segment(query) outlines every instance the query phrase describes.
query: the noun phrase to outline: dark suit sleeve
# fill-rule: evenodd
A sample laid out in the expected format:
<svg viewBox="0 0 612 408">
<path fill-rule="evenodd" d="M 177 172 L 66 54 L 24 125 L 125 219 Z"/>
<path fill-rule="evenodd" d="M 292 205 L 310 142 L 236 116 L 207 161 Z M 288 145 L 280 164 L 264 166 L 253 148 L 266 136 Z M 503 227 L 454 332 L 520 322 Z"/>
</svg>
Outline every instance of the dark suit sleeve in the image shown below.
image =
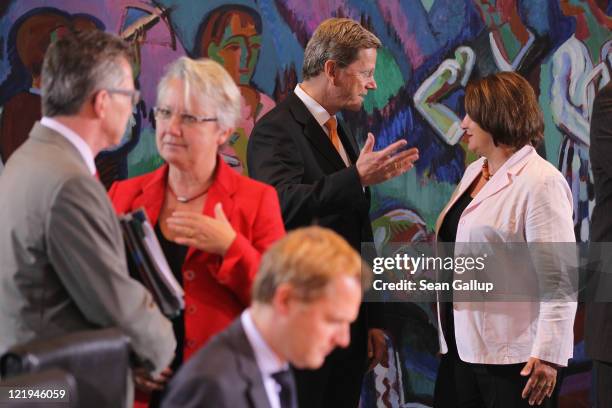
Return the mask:
<svg viewBox="0 0 612 408">
<path fill-rule="evenodd" d="M 591 144 L 590 154 L 593 165 L 605 173 L 608 179 L 612 179 L 612 85 L 606 85 L 597 96 L 594 102 L 591 120 L 590 136 Z"/>
<path fill-rule="evenodd" d="M 198 375 L 183 376 L 180 381 L 173 381 L 168 390 L 161 405 L 162 408 L 200 408 L 204 407 L 227 408 L 234 408 L 240 406 L 231 395 L 235 395 L 230 388 L 225 389 L 217 380 Z"/>
<path fill-rule="evenodd" d="M 171 324 L 161 313 L 148 292 L 141 284 L 129 277 L 120 229 L 114 213 L 102 185 L 89 176 L 77 176 L 65 182 L 55 194 L 45 226 L 46 243 L 51 264 L 72 298 L 87 320 L 100 327 L 116 326 L 129 336 L 133 350 L 148 366 L 156 371 L 164 369 L 172 359 L 176 344 Z"/>
<path fill-rule="evenodd" d="M 595 99 L 591 119 L 590 137 L 591 145 L 589 150 L 594 179 L 596 202 L 591 221 L 591 242 L 608 242 L 612 241 L 611 215 L 609 210 L 612 192 L 612 81 L 602 89 Z M 584 337 L 587 356 L 595 360 L 612 362 L 612 303 L 607 302 L 612 291 L 612 276 L 609 272 L 612 261 L 612 256 L 604 250 L 607 244 L 602 246 L 596 244 L 590 246 L 589 261 L 590 268 L 585 271 L 587 285 L 584 294 L 586 312 Z"/>
<path fill-rule="evenodd" d="M 327 175 L 323 175 L 312 183 L 304 183 L 307 160 L 315 160 L 311 157 L 305 159 L 307 152 L 300 151 L 301 147 L 295 142 L 294 137 L 304 137 L 303 130 L 296 122 L 288 120 L 286 124 L 276 120 L 266 120 L 258 123 L 251 134 L 247 150 L 247 161 L 250 176 L 275 187 L 278 193 L 284 221 L 288 228 L 309 224 L 321 217 L 338 214 L 352 207 L 362 205 L 365 199 L 359 176 L 354 165 Z M 312 179 L 316 176 L 308 175 Z"/>
</svg>

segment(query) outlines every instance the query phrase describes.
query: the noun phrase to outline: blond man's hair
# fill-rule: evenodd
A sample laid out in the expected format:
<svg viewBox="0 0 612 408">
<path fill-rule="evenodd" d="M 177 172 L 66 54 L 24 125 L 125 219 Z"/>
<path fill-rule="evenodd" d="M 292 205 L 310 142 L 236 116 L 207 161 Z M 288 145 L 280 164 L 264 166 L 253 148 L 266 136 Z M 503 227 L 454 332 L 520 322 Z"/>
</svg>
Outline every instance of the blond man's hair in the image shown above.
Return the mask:
<svg viewBox="0 0 612 408">
<path fill-rule="evenodd" d="M 311 301 L 321 296 L 329 282 L 337 276 L 347 276 L 360 280 L 362 264 L 359 254 L 340 236 L 332 230 L 316 226 L 312 226 L 294 230 L 270 247 L 263 257 L 253 287 L 253 301 L 264 303 L 270 303 L 278 287 L 286 283 L 292 286 L 301 300 Z"/>
<path fill-rule="evenodd" d="M 334 60 L 339 68 L 344 68 L 357 60 L 358 53 L 362 49 L 377 49 L 381 47 L 381 42 L 377 37 L 354 20 L 343 18 L 331 18 L 324 21 L 318 26 L 313 35 L 307 44 L 304 54 L 304 59 L 302 71 L 304 80 L 318 76 L 324 69 L 325 62 L 328 60 Z"/>
</svg>

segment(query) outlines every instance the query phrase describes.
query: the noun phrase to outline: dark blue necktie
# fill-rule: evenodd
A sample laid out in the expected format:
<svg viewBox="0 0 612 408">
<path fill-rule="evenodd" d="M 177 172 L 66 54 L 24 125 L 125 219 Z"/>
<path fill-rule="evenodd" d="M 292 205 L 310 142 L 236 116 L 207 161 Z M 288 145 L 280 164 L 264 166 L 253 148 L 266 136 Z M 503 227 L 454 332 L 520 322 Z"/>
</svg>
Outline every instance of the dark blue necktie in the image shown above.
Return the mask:
<svg viewBox="0 0 612 408">
<path fill-rule="evenodd" d="M 295 386 L 292 372 L 289 370 L 283 370 L 272 374 L 271 376 L 280 386 L 280 391 L 279 395 L 280 403 L 281 408 L 297 408 L 297 404 L 295 401 L 295 392 L 294 390 Z"/>
</svg>

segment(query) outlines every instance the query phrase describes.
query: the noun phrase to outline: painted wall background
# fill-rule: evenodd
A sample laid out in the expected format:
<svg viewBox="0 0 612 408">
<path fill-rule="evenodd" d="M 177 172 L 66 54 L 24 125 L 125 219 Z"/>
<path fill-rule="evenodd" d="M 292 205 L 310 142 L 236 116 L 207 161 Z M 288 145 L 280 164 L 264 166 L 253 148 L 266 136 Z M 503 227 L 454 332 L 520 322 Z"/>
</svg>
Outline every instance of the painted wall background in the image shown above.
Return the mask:
<svg viewBox="0 0 612 408">
<path fill-rule="evenodd" d="M 375 188 L 371 213 L 377 245 L 389 242 L 431 240 L 434 221 L 453 191 L 467 164 L 476 158 L 466 150 L 458 124 L 463 116 L 463 89 L 469 79 L 504 70 L 515 70 L 527 77 L 539 97 L 546 121 L 545 143 L 538 151 L 564 173 L 574 195 L 576 239 L 587 241 L 594 194 L 588 156 L 590 115 L 595 92 L 609 81 L 612 73 L 612 1 L 606 0 L 254 0 L 171 0 L 149 1 L 125 0 L 21 0 L 0 2 L 0 166 L 26 137 L 34 121 L 40 117 L 39 74 L 45 49 L 50 42 L 71 28 L 96 27 L 121 35 L 131 43 L 136 57 L 136 82 L 143 95 L 120 147 L 102 153 L 96 160 L 103 183 L 148 172 L 162 163 L 155 149 L 152 110 L 155 103 L 156 84 L 166 64 L 181 55 L 208 56 L 224 64 L 242 90 L 243 120 L 222 154 L 239 171 L 246 173 L 246 144 L 254 122 L 291 91 L 301 77 L 303 48 L 318 24 L 330 16 L 349 17 L 359 21 L 380 37 L 385 47 L 379 51 L 375 76 L 379 88 L 367 96 L 363 111 L 343 115 L 361 142 L 369 130 L 376 134 L 378 149 L 402 137 L 421 150 L 415 170 Z M 430 406 L 437 367 L 437 344 L 432 305 L 405 303 L 388 316 L 392 363 L 388 369 L 379 366 L 365 379 L 362 406 L 409 407 Z M 590 363 L 583 354 L 583 314 L 580 308 L 575 327 L 575 357 L 563 376 L 558 405 L 565 407 L 589 406 Z"/>
</svg>

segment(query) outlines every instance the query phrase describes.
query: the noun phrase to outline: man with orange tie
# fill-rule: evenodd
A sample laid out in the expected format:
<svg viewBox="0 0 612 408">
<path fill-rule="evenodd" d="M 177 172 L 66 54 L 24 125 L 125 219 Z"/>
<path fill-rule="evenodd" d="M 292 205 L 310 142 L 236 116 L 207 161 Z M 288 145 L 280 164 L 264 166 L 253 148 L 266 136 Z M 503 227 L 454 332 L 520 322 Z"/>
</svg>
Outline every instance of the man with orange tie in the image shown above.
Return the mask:
<svg viewBox="0 0 612 408">
<path fill-rule="evenodd" d="M 398 152 L 408 142 L 400 140 L 379 151 L 373 151 L 375 137 L 370 133 L 361 152 L 348 129 L 336 115 L 341 109 L 360 111 L 367 91 L 376 89 L 374 74 L 377 50 L 382 44 L 377 37 L 353 20 L 333 18 L 321 23 L 306 46 L 302 71 L 303 80 L 286 99 L 258 121 L 251 133 L 247 150 L 247 163 L 250 176 L 275 187 L 278 192 L 286 230 L 313 224 L 331 228 L 345 238 L 353 248 L 360 252 L 362 242 L 373 242 L 372 231 L 369 217 L 370 193 L 368 186 L 380 183 L 403 173 L 412 168 L 419 154 L 415 148 Z M 321 369 L 314 371 L 296 370 L 299 406 L 310 407 L 357 407 L 363 375 L 367 366 L 371 367 L 382 361 L 386 347 L 382 331 L 377 328 L 381 317 L 370 308 L 366 310 L 362 307 L 358 318 L 351 328 L 351 345 L 343 350 L 338 349 L 329 356 Z"/>
</svg>

